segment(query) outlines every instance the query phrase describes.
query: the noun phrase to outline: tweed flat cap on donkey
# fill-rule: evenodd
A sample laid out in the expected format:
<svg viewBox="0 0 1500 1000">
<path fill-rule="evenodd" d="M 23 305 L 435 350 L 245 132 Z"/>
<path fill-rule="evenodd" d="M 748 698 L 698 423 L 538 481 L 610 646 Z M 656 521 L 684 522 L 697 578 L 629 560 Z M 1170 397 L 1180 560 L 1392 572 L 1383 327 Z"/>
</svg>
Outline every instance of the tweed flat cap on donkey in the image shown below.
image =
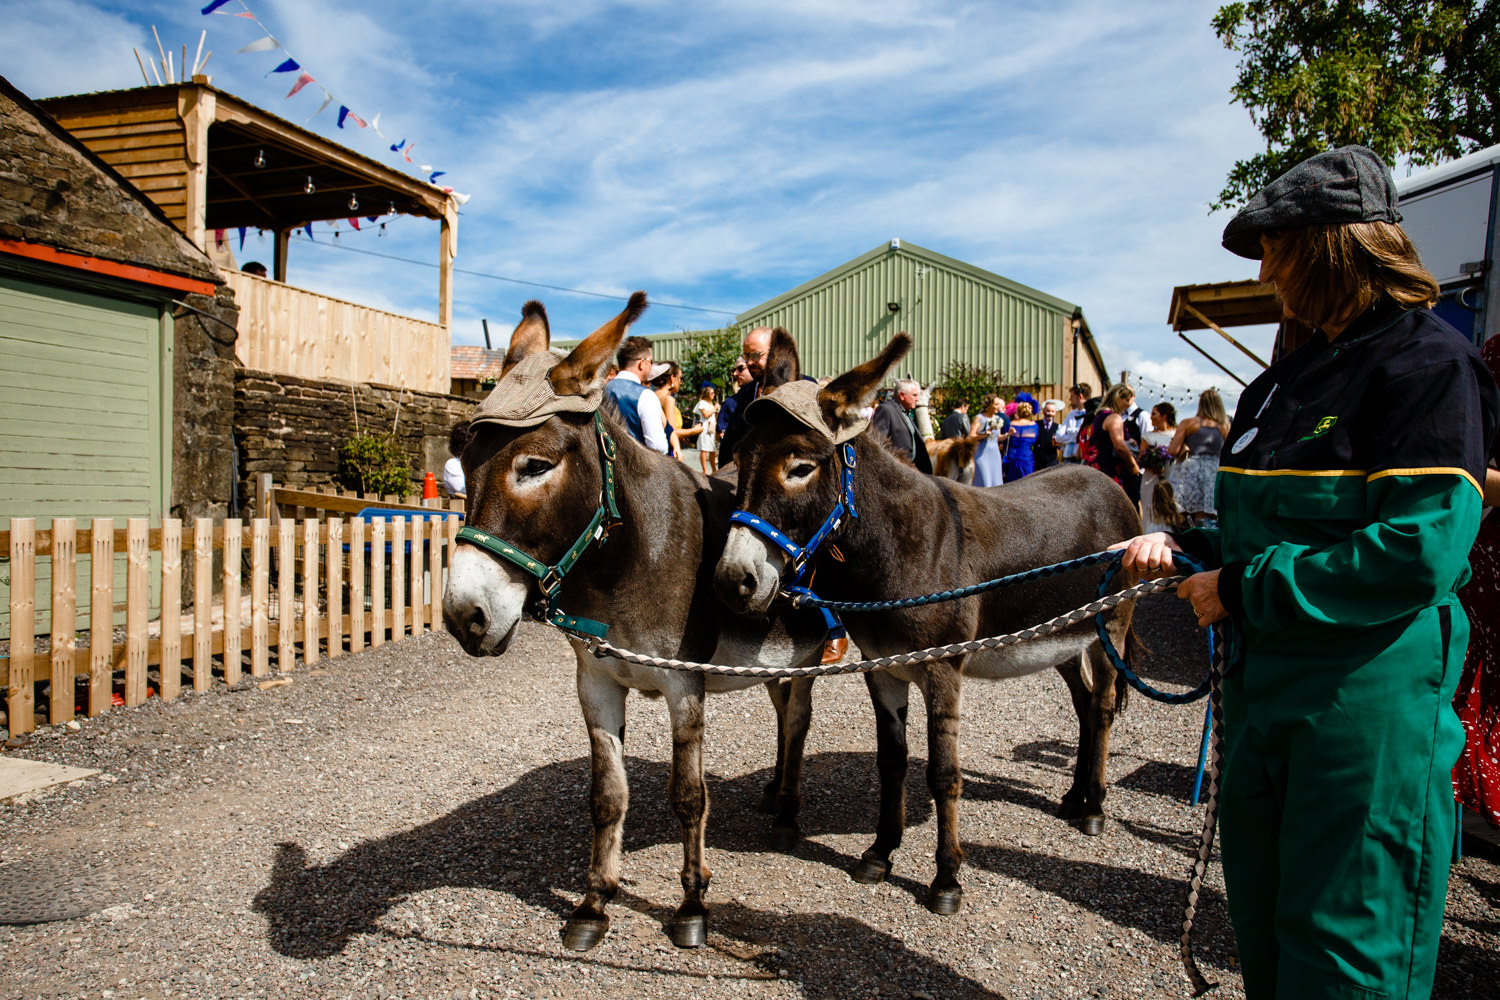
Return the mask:
<svg viewBox="0 0 1500 1000">
<path fill-rule="evenodd" d="M 1379 221 L 1399 223 L 1402 217 L 1397 209 L 1397 191 L 1388 167 L 1378 155 L 1364 146 L 1351 145 L 1314 155 L 1290 169 L 1257 193 L 1225 227 L 1221 245 L 1237 255 L 1251 259 L 1262 259 L 1263 253 L 1259 238 L 1264 231 L 1312 226 Z"/>
</svg>

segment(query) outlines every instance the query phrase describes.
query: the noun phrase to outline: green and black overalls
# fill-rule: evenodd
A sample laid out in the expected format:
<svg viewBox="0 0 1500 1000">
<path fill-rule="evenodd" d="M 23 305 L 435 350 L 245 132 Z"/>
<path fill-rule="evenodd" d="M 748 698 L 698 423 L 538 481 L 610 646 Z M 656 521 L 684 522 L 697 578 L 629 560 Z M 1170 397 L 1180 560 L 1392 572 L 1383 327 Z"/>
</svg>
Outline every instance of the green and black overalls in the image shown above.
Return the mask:
<svg viewBox="0 0 1500 1000">
<path fill-rule="evenodd" d="M 1427 997 L 1432 989 L 1455 819 L 1449 775 L 1464 734 L 1450 704 L 1464 659 L 1469 624 L 1454 592 L 1468 579 L 1467 556 L 1479 525 L 1486 458 L 1500 408 L 1500 395 L 1473 345 L 1427 310 L 1404 310 L 1387 300 L 1364 314 L 1331 343 L 1321 334 L 1271 367 L 1242 394 L 1216 477 L 1219 528 L 1184 532 L 1178 542 L 1220 568 L 1219 599 L 1243 632 L 1245 659 L 1224 685 L 1225 751 L 1221 824 L 1229 903 L 1248 997 Z"/>
</svg>

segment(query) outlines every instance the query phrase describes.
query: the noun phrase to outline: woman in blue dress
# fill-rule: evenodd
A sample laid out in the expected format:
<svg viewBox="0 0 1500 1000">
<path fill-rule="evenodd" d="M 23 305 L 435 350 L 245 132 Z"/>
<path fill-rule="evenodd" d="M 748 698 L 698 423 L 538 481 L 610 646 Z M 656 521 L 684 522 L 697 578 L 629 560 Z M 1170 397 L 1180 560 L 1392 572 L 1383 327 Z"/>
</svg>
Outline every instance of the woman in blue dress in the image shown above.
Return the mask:
<svg viewBox="0 0 1500 1000">
<path fill-rule="evenodd" d="M 985 396 L 981 411 L 973 425 L 972 436 L 981 440 L 975 455 L 973 484 L 977 487 L 999 486 L 1004 480 L 1002 446 L 1009 436 L 1008 421 L 1000 410 L 1000 398 L 994 394 Z"/>
<path fill-rule="evenodd" d="M 1033 417 L 1033 409 L 1030 403 L 1022 401 L 1017 406 L 1011 419 L 1012 441 L 1002 463 L 1005 481 L 1015 481 L 1034 472 L 1034 448 L 1038 435 L 1038 426 Z"/>
</svg>

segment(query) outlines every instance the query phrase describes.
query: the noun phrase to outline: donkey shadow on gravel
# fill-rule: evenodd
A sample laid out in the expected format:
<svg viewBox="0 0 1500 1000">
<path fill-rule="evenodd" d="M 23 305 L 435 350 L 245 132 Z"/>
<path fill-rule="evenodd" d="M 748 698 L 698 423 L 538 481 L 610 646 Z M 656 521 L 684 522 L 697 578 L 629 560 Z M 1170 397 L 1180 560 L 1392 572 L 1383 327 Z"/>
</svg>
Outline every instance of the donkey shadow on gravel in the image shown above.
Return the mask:
<svg viewBox="0 0 1500 1000">
<path fill-rule="evenodd" d="M 589 760 L 583 757 L 534 768 L 506 787 L 466 803 L 434 821 L 382 838 L 364 841 L 324 865 L 309 864 L 305 849 L 296 843 L 279 843 L 270 880 L 253 901 L 253 910 L 267 920 L 268 941 L 279 953 L 298 958 L 327 957 L 342 951 L 352 935 L 373 930 L 379 918 L 408 897 L 437 888 L 473 888 L 503 892 L 564 919 L 573 905 L 572 895 L 582 891 L 590 847 L 588 810 Z M 803 835 L 873 834 L 876 818 L 876 772 L 869 753 L 809 754 L 803 770 L 809 805 L 803 812 Z M 745 854 L 770 851 L 770 819 L 754 809 L 771 774 L 765 769 L 730 779 L 707 775 L 715 808 L 707 841 L 713 849 Z M 631 799 L 624 835 L 626 852 L 679 842 L 678 825 L 667 803 L 668 764 L 626 757 Z M 912 827 L 931 818 L 931 804 L 918 765 L 909 774 L 908 813 Z M 795 852 L 806 860 L 850 870 L 857 859 L 804 839 Z M 641 862 L 626 858 L 625 876 L 640 875 L 630 867 Z M 727 903 L 718 902 L 715 914 L 726 912 Z M 846 794 L 868 786 L 868 794 Z"/>
</svg>

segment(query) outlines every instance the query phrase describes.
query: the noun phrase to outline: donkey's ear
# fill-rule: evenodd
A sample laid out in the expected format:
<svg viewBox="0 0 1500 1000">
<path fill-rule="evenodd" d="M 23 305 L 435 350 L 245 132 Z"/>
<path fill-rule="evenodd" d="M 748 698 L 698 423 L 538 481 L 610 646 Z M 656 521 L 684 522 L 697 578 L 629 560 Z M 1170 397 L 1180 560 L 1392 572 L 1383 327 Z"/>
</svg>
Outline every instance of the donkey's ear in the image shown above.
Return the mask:
<svg viewBox="0 0 1500 1000">
<path fill-rule="evenodd" d="M 524 358 L 548 349 L 550 345 L 550 329 L 544 306 L 536 299 L 525 303 L 522 308 L 522 319 L 512 332 L 510 343 L 502 367 L 502 377 Z"/>
<path fill-rule="evenodd" d="M 551 370 L 549 377 L 554 390 L 559 395 L 585 395 L 604 381 L 605 373 L 613 360 L 631 324 L 643 313 L 647 306 L 646 292 L 636 291 L 631 295 L 624 311 L 600 327 L 576 347 L 571 354 Z"/>
<path fill-rule="evenodd" d="M 830 427 L 836 430 L 852 425 L 857 421 L 859 411 L 873 399 L 876 390 L 890 371 L 908 352 L 912 344 L 912 338 L 904 331 L 894 337 L 879 355 L 838 377 L 820 390 L 818 398 L 825 420 Z"/>
<path fill-rule="evenodd" d="M 771 332 L 765 366 L 766 373 L 762 389 L 767 391 L 785 383 L 796 381 L 800 378 L 800 360 L 795 342 L 791 334 L 783 327 L 777 327 Z"/>
</svg>

